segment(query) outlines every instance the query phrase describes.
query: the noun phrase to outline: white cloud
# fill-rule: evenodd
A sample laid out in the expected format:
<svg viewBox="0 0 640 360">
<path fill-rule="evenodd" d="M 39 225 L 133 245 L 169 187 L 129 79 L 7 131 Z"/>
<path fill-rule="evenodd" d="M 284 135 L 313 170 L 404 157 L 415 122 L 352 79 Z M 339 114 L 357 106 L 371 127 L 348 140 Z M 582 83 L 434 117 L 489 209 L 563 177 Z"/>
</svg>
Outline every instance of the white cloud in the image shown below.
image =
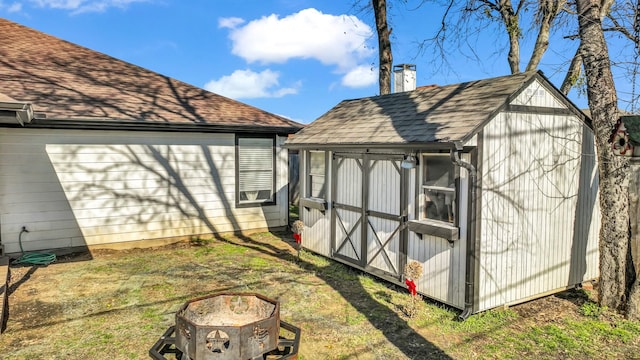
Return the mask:
<svg viewBox="0 0 640 360">
<path fill-rule="evenodd" d="M 20 12 L 22 8 L 22 4 L 18 3 L 14 3 L 10 5 L 9 5 L 7 9 L 8 12 L 11 13 L 16 12 Z"/>
<path fill-rule="evenodd" d="M 151 0 L 28 0 L 37 6 L 47 8 L 67 10 L 71 10 L 73 14 L 77 14 L 91 12 L 102 12 L 112 7 L 121 8 L 125 8 L 133 3 L 143 2 L 147 2 Z"/>
<path fill-rule="evenodd" d="M 342 81 L 342 85 L 349 87 L 356 88 L 366 87 L 371 85 L 375 83 L 378 79 L 378 73 L 369 65 L 362 65 L 353 69 L 343 76 Z"/>
<path fill-rule="evenodd" d="M 239 25 L 245 22 L 246 21 L 242 19 L 237 17 L 231 17 L 229 18 L 220 18 L 218 22 L 219 29 L 220 28 L 228 28 L 233 29 L 237 27 Z"/>
<path fill-rule="evenodd" d="M 22 9 L 22 4 L 18 2 L 10 3 L 5 3 L 2 1 L 0 1 L 0 10 L 6 11 L 8 13 L 13 13 L 20 12 Z"/>
<path fill-rule="evenodd" d="M 336 65 L 339 72 L 345 73 L 373 54 L 374 49 L 366 44 L 372 39 L 373 33 L 369 26 L 354 16 L 324 14 L 312 7 L 282 18 L 274 14 L 252 21 L 241 27 L 234 27 L 229 35 L 233 43 L 232 52 L 249 62 L 272 63 L 283 63 L 293 58 L 308 59 L 315 59 L 326 65 Z"/>
<path fill-rule="evenodd" d="M 215 93 L 235 99 L 246 98 L 273 97 L 280 97 L 291 94 L 296 94 L 298 84 L 294 87 L 287 87 L 279 88 L 279 79 L 280 73 L 268 69 L 258 73 L 250 70 L 236 70 L 230 75 L 224 76 L 217 80 L 213 80 L 205 84 L 204 88 Z"/>
</svg>

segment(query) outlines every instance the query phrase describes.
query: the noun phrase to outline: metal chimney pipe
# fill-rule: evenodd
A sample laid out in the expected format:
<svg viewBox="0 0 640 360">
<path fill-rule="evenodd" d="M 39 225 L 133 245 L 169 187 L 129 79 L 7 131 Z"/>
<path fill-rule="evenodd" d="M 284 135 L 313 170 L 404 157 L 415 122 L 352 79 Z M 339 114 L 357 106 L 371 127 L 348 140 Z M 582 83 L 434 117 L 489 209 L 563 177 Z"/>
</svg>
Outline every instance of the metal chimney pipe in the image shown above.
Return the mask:
<svg viewBox="0 0 640 360">
<path fill-rule="evenodd" d="M 397 65 L 394 65 L 393 70 L 393 93 L 401 92 L 416 90 L 416 65 L 412 64 L 401 64 Z"/>
</svg>

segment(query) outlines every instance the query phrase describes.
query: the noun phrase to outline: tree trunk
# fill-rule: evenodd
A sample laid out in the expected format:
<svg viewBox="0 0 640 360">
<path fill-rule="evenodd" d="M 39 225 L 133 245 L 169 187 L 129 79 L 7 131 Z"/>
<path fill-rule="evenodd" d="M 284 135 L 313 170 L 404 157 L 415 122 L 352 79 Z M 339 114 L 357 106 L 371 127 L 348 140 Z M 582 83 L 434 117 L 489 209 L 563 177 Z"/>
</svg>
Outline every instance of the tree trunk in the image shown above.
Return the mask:
<svg viewBox="0 0 640 360">
<path fill-rule="evenodd" d="M 544 54 L 549 46 L 549 40 L 550 30 L 554 20 L 565 3 L 565 0 L 540 0 L 538 7 L 538 16 L 540 24 L 538 34 L 531 57 L 525 71 L 531 71 L 536 70 Z"/>
<path fill-rule="evenodd" d="M 599 304 L 625 313 L 629 294 L 627 272 L 629 249 L 629 205 L 628 200 L 629 166 L 627 158 L 613 155 L 608 140 L 611 132 L 618 118 L 617 101 L 608 52 L 600 17 L 601 2 L 597 0 L 577 0 L 576 4 L 578 16 L 579 30 L 582 49 L 582 57 L 587 83 L 588 102 L 592 117 L 598 154 L 600 179 L 600 204 L 602 214 L 600 236 L 600 263 Z"/>
<path fill-rule="evenodd" d="M 520 53 L 519 40 L 522 34 L 519 23 L 519 16 L 514 10 L 510 0 L 500 0 L 498 3 L 498 10 L 503 20 L 509 39 L 509 51 L 507 58 L 512 75 L 520 72 Z"/>
<path fill-rule="evenodd" d="M 379 54 L 379 88 L 381 96 L 382 95 L 391 93 L 391 73 L 393 60 L 390 39 L 390 30 L 387 23 L 387 13 L 386 0 L 372 0 L 372 3 L 375 16 L 376 27 L 378 36 Z"/>
<path fill-rule="evenodd" d="M 630 233 L 631 237 L 630 242 L 631 261 L 633 265 L 632 273 L 628 275 L 632 280 L 627 307 L 627 318 L 634 320 L 640 320 L 640 278 L 639 273 L 640 268 L 637 266 L 640 261 L 640 172 L 640 164 L 631 165 L 631 174 L 629 188 L 629 201 Z"/>
</svg>

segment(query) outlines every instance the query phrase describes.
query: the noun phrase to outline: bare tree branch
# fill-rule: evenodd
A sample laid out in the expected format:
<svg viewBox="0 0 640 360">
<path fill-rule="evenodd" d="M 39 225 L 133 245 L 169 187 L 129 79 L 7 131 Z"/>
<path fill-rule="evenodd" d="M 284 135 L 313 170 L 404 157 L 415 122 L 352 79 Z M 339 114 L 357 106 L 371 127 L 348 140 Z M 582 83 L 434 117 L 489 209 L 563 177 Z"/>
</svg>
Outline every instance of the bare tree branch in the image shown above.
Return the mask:
<svg viewBox="0 0 640 360">
<path fill-rule="evenodd" d="M 559 13 L 564 6 L 566 0 L 540 0 L 538 8 L 538 20 L 540 24 L 538 34 L 531 57 L 525 71 L 531 71 L 537 69 L 542 58 L 549 46 L 549 37 L 552 24 Z"/>
<path fill-rule="evenodd" d="M 582 57 L 582 53 L 584 49 L 582 42 L 581 42 L 568 68 L 560 88 L 560 91 L 566 95 L 577 82 L 580 76 L 583 62 Z M 599 9 L 600 21 L 609 13 L 611 8 L 614 3 L 614 0 L 603 0 L 600 2 L 601 6 Z"/>
</svg>

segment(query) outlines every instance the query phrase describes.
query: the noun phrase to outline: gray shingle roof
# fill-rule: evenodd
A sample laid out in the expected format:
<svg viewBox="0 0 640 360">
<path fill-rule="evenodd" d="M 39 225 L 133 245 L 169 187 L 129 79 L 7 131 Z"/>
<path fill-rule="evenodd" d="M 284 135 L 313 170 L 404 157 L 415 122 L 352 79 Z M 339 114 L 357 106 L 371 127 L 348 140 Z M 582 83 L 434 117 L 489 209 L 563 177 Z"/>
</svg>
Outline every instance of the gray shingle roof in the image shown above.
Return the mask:
<svg viewBox="0 0 640 360">
<path fill-rule="evenodd" d="M 434 143 L 444 143 L 467 140 L 471 137 L 504 106 L 510 102 L 524 87 L 537 77 L 543 83 L 548 82 L 537 71 L 445 86 L 423 87 L 412 91 L 343 101 L 292 137 L 287 142 L 287 146 L 294 148 L 313 145 L 368 145 L 381 144 L 394 145 Z"/>
<path fill-rule="evenodd" d="M 273 128 L 290 133 L 297 131 L 303 125 L 282 117 L 216 94 L 106 55 L 0 18 L 0 89 L 5 95 L 17 100 L 32 103 L 35 111 L 43 113 L 50 119 L 103 122 L 115 121 L 140 123 L 146 125 L 178 125 L 219 126 L 255 129 L 266 129 Z"/>
</svg>

